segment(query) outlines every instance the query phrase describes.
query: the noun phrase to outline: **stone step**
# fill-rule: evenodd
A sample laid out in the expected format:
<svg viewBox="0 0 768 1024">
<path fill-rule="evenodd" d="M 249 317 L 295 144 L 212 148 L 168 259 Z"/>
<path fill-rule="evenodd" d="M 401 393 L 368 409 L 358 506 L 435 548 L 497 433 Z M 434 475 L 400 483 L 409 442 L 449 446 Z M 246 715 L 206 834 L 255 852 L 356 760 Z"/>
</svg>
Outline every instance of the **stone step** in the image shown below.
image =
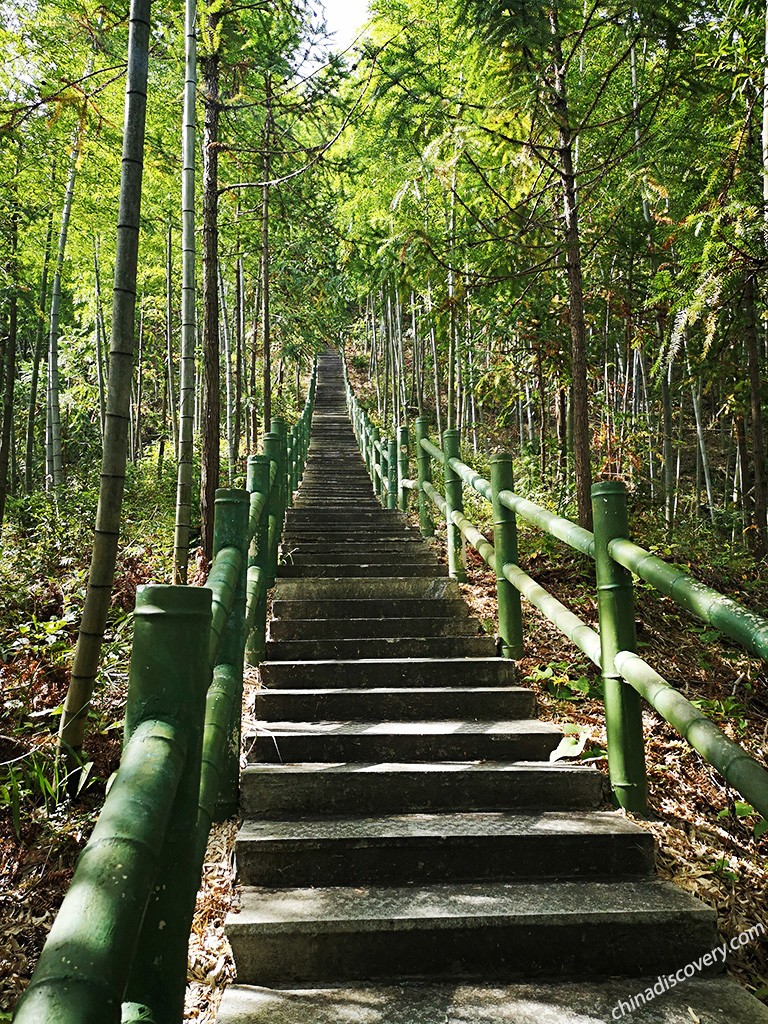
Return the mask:
<svg viewBox="0 0 768 1024">
<path fill-rule="evenodd" d="M 287 544 L 291 545 L 307 540 L 317 543 L 337 543 L 341 540 L 345 540 L 361 542 L 372 541 L 398 541 L 405 538 L 420 536 L 416 531 L 386 527 L 367 527 L 357 528 L 350 526 L 337 525 L 332 527 L 328 526 L 320 528 L 316 526 L 294 527 L 284 532 L 282 539 L 283 547 Z"/>
<path fill-rule="evenodd" d="M 386 565 L 394 569 L 403 565 L 438 565 L 436 557 L 429 549 L 418 547 L 414 550 L 407 548 L 374 551 L 366 550 L 361 551 L 337 550 L 306 552 L 282 548 L 282 557 L 286 560 L 283 564 L 315 566 L 338 565 Z"/>
<path fill-rule="evenodd" d="M 249 760 L 269 763 L 330 762 L 411 761 L 415 762 L 485 760 L 546 760 L 561 738 L 560 729 L 536 718 L 480 722 L 468 720 L 362 722 L 358 721 L 282 722 L 256 723 L 257 733 L 247 735 L 245 742 Z"/>
<path fill-rule="evenodd" d="M 529 884 L 481 882 L 410 887 L 386 886 L 273 889 L 244 887 L 240 911 L 227 917 L 226 930 L 236 961 L 240 983 L 263 984 L 424 976 L 451 977 L 518 978 L 522 976 L 639 975 L 672 972 L 719 945 L 715 912 L 667 881 L 650 880 L 613 882 L 579 881 L 546 881 Z"/>
<path fill-rule="evenodd" d="M 279 575 L 283 578 L 318 578 L 327 577 L 331 578 L 360 577 L 364 578 L 372 576 L 391 578 L 393 563 L 375 561 L 370 557 L 358 563 L 301 564 L 281 563 L 278 569 Z M 403 560 L 396 566 L 399 578 L 412 576 L 425 577 L 443 576 L 447 574 L 447 567 L 442 563 L 418 562 L 412 563 Z"/>
<path fill-rule="evenodd" d="M 493 657 L 496 650 L 495 639 L 490 636 L 452 636 L 446 637 L 383 638 L 379 637 L 347 639 L 266 641 L 266 660 L 273 661 L 332 660 L 412 658 L 424 657 L 428 652 L 433 658 L 451 659 L 473 657 Z"/>
<path fill-rule="evenodd" d="M 336 600 L 330 598 L 317 600 L 272 600 L 273 621 L 282 619 L 349 618 L 360 616 L 366 618 L 403 618 L 422 615 L 431 618 L 460 618 L 468 616 L 469 610 L 463 599 L 434 598 L 414 599 L 401 598 L 397 599 Z"/>
<path fill-rule="evenodd" d="M 360 599 L 386 599 L 447 598 L 456 599 L 462 597 L 456 580 L 446 577 L 435 578 L 419 577 L 411 578 L 391 577 L 361 580 L 324 578 L 295 580 L 278 579 L 273 594 L 275 600 Z"/>
<path fill-rule="evenodd" d="M 362 560 L 371 555 L 396 553 L 408 556 L 429 552 L 436 557 L 433 551 L 424 545 L 420 538 L 404 534 L 401 538 L 379 541 L 363 541 L 340 537 L 328 542 L 302 541 L 290 546 L 283 542 L 281 548 L 284 554 L 321 555 L 332 555 L 336 553 Z"/>
<path fill-rule="evenodd" d="M 383 884 L 394 885 L 484 881 L 512 881 L 527 878 L 619 878 L 649 875 L 654 869 L 654 837 L 614 812 L 548 812 L 532 815 L 503 812 L 468 812 L 447 814 L 408 814 L 367 817 L 304 818 L 289 820 L 245 821 L 238 835 L 236 849 L 239 883 L 256 886 L 323 886 Z"/>
<path fill-rule="evenodd" d="M 265 686 L 283 688 L 310 688 L 401 687 L 480 686 L 509 686 L 515 683 L 517 676 L 515 663 L 511 659 L 493 658 L 410 658 L 405 660 L 398 658 L 378 658 L 346 660 L 263 661 L 260 666 L 261 679 Z"/>
<path fill-rule="evenodd" d="M 459 618 L 439 617 L 420 617 L 405 618 L 378 617 L 358 618 L 328 617 L 305 619 L 273 619 L 269 626 L 269 638 L 274 641 L 291 640 L 341 639 L 368 638 L 446 637 L 460 635 L 483 635 L 481 627 L 477 621 L 468 617 Z"/>
<path fill-rule="evenodd" d="M 461 719 L 480 720 L 529 719 L 535 712 L 535 698 L 532 691 L 524 687 L 459 687 L 448 686 L 437 688 L 391 688 L 263 689 L 256 692 L 254 702 L 254 715 L 261 721 L 294 721 L 359 720 L 369 722 L 390 719 L 397 721 Z"/>
<path fill-rule="evenodd" d="M 737 983 L 726 977 L 695 977 L 667 990 L 656 974 L 642 978 L 608 978 L 598 981 L 539 980 L 502 985 L 476 982 L 458 983 L 395 982 L 389 985 L 366 983 L 326 986 L 265 988 L 260 986 L 232 985 L 225 991 L 217 1019 L 220 1024 L 356 1024 L 564 1024 L 613 1024 L 626 1018 L 627 1024 L 680 1024 L 701 1021 L 711 1024 L 768 1024 L 768 1009 Z M 649 991 L 662 998 L 634 1000 L 635 994 Z"/>
<path fill-rule="evenodd" d="M 352 509 L 335 510 L 325 508 L 321 509 L 291 508 L 286 512 L 286 529 L 290 530 L 297 526 L 352 526 L 358 529 L 364 529 L 370 526 L 389 526 L 391 530 L 407 524 L 391 509 L 362 509 L 356 507 Z"/>
</svg>

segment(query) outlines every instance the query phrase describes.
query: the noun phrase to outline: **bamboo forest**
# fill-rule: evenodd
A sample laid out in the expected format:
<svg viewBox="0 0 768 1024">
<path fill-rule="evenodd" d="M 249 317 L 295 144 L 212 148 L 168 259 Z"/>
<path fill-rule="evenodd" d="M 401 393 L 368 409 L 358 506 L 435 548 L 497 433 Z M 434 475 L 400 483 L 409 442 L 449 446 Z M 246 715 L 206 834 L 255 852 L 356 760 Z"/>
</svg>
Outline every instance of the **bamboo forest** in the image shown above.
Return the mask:
<svg viewBox="0 0 768 1024">
<path fill-rule="evenodd" d="M 745 0 L 368 0 L 183 0 L 0 0 L 0 1021 L 252 1024 L 451 1024 L 768 1022 L 768 426 L 768 6 Z"/>
</svg>

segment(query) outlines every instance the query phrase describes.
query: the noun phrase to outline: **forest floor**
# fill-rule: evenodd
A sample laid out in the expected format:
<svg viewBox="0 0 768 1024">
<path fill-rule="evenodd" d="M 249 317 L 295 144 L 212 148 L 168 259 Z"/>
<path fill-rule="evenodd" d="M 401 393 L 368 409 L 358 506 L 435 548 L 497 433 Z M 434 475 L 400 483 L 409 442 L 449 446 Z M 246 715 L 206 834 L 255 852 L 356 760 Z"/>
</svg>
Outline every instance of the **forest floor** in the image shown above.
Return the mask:
<svg viewBox="0 0 768 1024">
<path fill-rule="evenodd" d="M 0 711 L 0 995 L 0 1020 L 7 1020 L 30 975 L 103 796 L 105 781 L 118 764 L 134 587 L 156 573 L 157 557 L 150 547 L 126 550 L 118 577 L 104 686 L 87 743 L 92 767 L 79 802 L 57 805 L 53 754 L 58 708 L 64 695 L 68 653 L 74 638 L 73 596 L 82 582 L 83 566 L 61 565 L 58 574 L 36 575 L 30 566 L 22 621 L 18 616 L 12 631 L 4 621 L 0 637 L 0 677 L 3 705 Z M 751 810 L 654 711 L 646 709 L 644 721 L 653 818 L 637 822 L 657 838 L 659 871 L 715 908 L 723 937 L 732 937 L 761 922 L 765 937 L 729 955 L 728 970 L 760 998 L 768 1002 L 768 871 L 768 833 L 756 838 L 761 825 Z M 644 586 L 637 586 L 638 645 L 644 657 L 755 755 L 765 759 L 768 730 L 768 681 L 764 666 Z M 524 610 L 526 649 L 519 666 L 520 679 L 537 691 L 541 716 L 579 730 L 584 747 L 580 757 L 606 772 L 604 719 L 597 671 L 536 610 Z M 223 929 L 224 917 L 235 899 L 233 847 L 236 823 L 228 822 L 212 831 L 190 949 L 188 1019 L 212 1024 L 223 987 L 235 974 Z M 596 621 L 593 569 L 586 559 L 556 549 L 521 531 L 521 565 L 592 626 Z M 768 586 L 757 567 L 729 562 L 720 551 L 716 566 L 705 562 L 706 546 L 689 545 L 687 563 L 701 580 L 764 611 L 768 606 Z M 478 556 L 468 552 L 469 582 L 461 586 L 475 616 L 493 633 L 496 614 L 495 582 Z M 0 585 L 25 568 L 23 554 L 7 558 Z M 246 679 L 245 716 L 249 718 L 257 672 Z M 433 542 L 442 558 L 440 539 Z"/>
</svg>

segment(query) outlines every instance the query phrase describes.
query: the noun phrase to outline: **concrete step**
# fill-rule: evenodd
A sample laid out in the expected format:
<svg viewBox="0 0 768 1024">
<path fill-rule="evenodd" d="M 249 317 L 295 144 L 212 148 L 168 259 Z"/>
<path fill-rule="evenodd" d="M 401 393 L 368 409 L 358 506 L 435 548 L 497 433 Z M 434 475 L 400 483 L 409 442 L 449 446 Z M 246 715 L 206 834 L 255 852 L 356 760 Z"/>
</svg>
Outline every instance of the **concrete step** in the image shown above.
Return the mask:
<svg viewBox="0 0 768 1024">
<path fill-rule="evenodd" d="M 417 534 L 403 532 L 399 537 L 383 541 L 363 539 L 350 539 L 339 537 L 326 542 L 308 541 L 299 542 L 291 550 L 304 554 L 315 553 L 324 553 L 330 551 L 348 552 L 353 553 L 360 557 L 368 553 L 385 552 L 403 552 L 424 550 L 425 546 L 421 537 Z M 431 547 L 425 550 L 432 551 Z"/>
<path fill-rule="evenodd" d="M 265 686 L 283 688 L 313 688 L 400 687 L 481 686 L 509 686 L 515 683 L 517 676 L 515 663 L 509 659 L 495 658 L 464 658 L 448 659 L 439 658 L 379 658 L 348 660 L 335 660 L 265 661 L 260 664 L 261 679 Z"/>
<path fill-rule="evenodd" d="M 657 974 L 642 978 L 608 978 L 598 981 L 541 980 L 511 984 L 396 982 L 389 985 L 366 983 L 326 986 L 265 988 L 260 986 L 232 985 L 226 990 L 219 1011 L 218 1024 L 359 1024 L 567 1024 L 614 1024 L 626 1015 L 627 1024 L 693 1024 L 696 1020 L 712 1024 L 768 1024 L 768 1010 L 736 982 L 724 977 L 695 977 L 666 991 Z M 663 998 L 630 1002 L 636 994 L 652 990 Z"/>
<path fill-rule="evenodd" d="M 277 821 L 245 821 L 238 835 L 236 847 L 239 883 L 256 886 L 322 886 L 383 884 L 394 885 L 484 881 L 512 881 L 527 878 L 620 878 L 649 875 L 654 869 L 654 837 L 614 812 L 548 812 L 531 816 L 505 812 L 468 812 L 448 814 L 408 814 L 367 817 L 306 818 Z"/>
<path fill-rule="evenodd" d="M 446 577 L 432 579 L 425 577 L 407 578 L 392 577 L 363 580 L 322 578 L 297 580 L 278 579 L 273 594 L 274 600 L 354 599 L 358 600 L 444 598 L 459 599 L 461 594 L 456 580 Z"/>
<path fill-rule="evenodd" d="M 272 611 L 273 621 L 286 619 L 341 618 L 361 617 L 366 618 L 403 618 L 422 615 L 431 618 L 450 618 L 457 619 L 468 616 L 469 610 L 463 599 L 434 598 L 412 599 L 403 598 L 373 600 L 329 599 L 314 600 L 272 600 Z"/>
<path fill-rule="evenodd" d="M 337 543 L 341 541 L 360 542 L 375 541 L 373 542 L 397 541 L 411 537 L 419 538 L 419 534 L 413 530 L 400 529 L 382 526 L 357 528 L 352 526 L 337 525 L 332 527 L 319 527 L 311 525 L 304 527 L 292 527 L 284 532 L 282 538 L 282 545 L 293 545 L 305 541 L 310 541 L 316 543 Z"/>
<path fill-rule="evenodd" d="M 273 619 L 269 626 L 269 638 L 274 641 L 291 640 L 339 639 L 367 638 L 446 637 L 460 635 L 483 635 L 481 627 L 477 621 L 468 617 L 454 618 L 441 617 L 379 618 L 342 618 L 320 617 L 308 619 Z"/>
<path fill-rule="evenodd" d="M 391 578 L 394 563 L 390 561 L 383 562 L 374 560 L 374 556 L 370 556 L 359 563 L 339 563 L 322 564 L 314 562 L 306 564 L 281 563 L 278 568 L 279 575 L 283 578 L 352 578 L 376 576 Z M 408 577 L 412 576 L 425 577 L 443 576 L 447 574 L 447 567 L 437 562 L 410 562 L 403 559 L 395 566 L 399 577 Z"/>
<path fill-rule="evenodd" d="M 360 720 L 368 722 L 390 719 L 397 721 L 463 719 L 487 721 L 494 719 L 530 718 L 535 712 L 535 698 L 532 691 L 524 687 L 459 687 L 448 686 L 437 688 L 387 688 L 265 689 L 255 692 L 254 712 L 257 719 L 264 721 L 292 721 Z"/>
<path fill-rule="evenodd" d="M 449 636 L 451 637 L 391 638 L 373 638 L 266 641 L 266 660 L 272 661 L 329 660 L 413 658 L 422 657 L 428 653 L 434 658 L 450 659 L 473 657 L 493 657 L 496 647 L 494 638 L 489 636 Z"/>
<path fill-rule="evenodd" d="M 561 738 L 561 731 L 549 723 L 529 719 L 481 722 L 466 720 L 383 722 L 338 721 L 300 722 L 290 721 L 257 723 L 257 733 L 247 735 L 245 743 L 249 760 L 269 763 L 402 761 L 409 760 L 414 762 L 484 760 L 546 760 Z"/>
<path fill-rule="evenodd" d="M 354 551 L 333 549 L 325 551 L 305 552 L 282 548 L 283 564 L 308 566 L 347 565 L 388 565 L 394 573 L 401 565 L 413 566 L 418 565 L 434 566 L 439 564 L 434 553 L 424 546 L 413 549 L 406 545 L 406 548 L 371 551 Z"/>
<path fill-rule="evenodd" d="M 228 916 L 226 926 L 241 983 L 262 984 L 434 976 L 447 977 L 519 978 L 523 976 L 638 975 L 672 972 L 719 945 L 715 912 L 668 882 L 652 879 L 620 882 L 548 881 L 530 884 L 481 882 L 413 887 L 243 888 L 240 912 Z"/>
</svg>

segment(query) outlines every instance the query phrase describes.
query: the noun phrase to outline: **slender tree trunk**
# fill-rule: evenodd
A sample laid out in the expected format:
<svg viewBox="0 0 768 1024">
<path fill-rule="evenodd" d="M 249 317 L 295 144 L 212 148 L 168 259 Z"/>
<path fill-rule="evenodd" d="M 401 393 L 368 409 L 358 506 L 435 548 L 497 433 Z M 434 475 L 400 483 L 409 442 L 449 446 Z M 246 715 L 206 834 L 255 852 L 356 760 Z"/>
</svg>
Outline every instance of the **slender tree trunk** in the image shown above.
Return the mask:
<svg viewBox="0 0 768 1024">
<path fill-rule="evenodd" d="M 81 146 L 82 124 L 79 124 L 74 134 L 60 227 L 52 290 L 49 324 L 47 408 L 48 412 L 46 462 L 47 487 L 59 488 L 64 480 L 61 434 L 61 421 L 59 403 L 59 361 L 58 356 L 61 279 L 66 249 L 69 223 L 73 204 L 76 175 Z"/>
<path fill-rule="evenodd" d="M 175 458 L 178 459 L 178 425 L 176 415 L 176 402 L 174 374 L 173 329 L 173 268 L 172 227 L 169 222 L 167 236 L 166 261 L 166 301 L 165 314 L 166 372 L 165 376 L 166 384 L 164 391 L 167 401 L 170 426 L 170 437 L 172 444 Z M 167 434 L 167 425 L 164 419 L 163 432 Z"/>
<path fill-rule="evenodd" d="M 103 345 L 105 338 L 103 331 L 104 327 L 102 313 L 98 243 L 98 236 L 94 236 L 94 271 L 95 289 L 94 293 L 95 307 L 94 321 L 95 325 L 96 359 L 97 383 L 99 399 L 100 430 L 103 443 L 105 429 L 106 409 L 106 384 L 104 375 L 103 356 Z"/>
<path fill-rule="evenodd" d="M 18 340 L 18 264 L 17 260 L 19 211 L 15 181 L 11 197 L 12 206 L 10 230 L 10 256 L 6 268 L 11 290 L 8 302 L 8 325 L 3 396 L 2 425 L 0 432 L 0 536 L 2 536 L 5 510 L 9 486 L 9 467 L 12 463 L 11 455 L 13 444 L 13 409 L 16 372 L 16 355 Z M 18 177 L 19 161 L 17 154 L 16 178 Z"/>
<path fill-rule="evenodd" d="M 136 380 L 135 423 L 133 437 L 134 437 L 133 458 L 134 464 L 140 460 L 142 451 L 141 433 L 142 429 L 142 411 L 144 368 L 144 302 L 143 296 L 140 305 L 140 318 L 138 338 Z"/>
<path fill-rule="evenodd" d="M 187 576 L 191 505 L 195 408 L 195 355 L 197 324 L 195 298 L 196 289 L 195 194 L 195 158 L 197 57 L 196 52 L 196 0 L 185 0 L 185 76 L 183 110 L 182 151 L 182 296 L 181 319 L 181 362 L 179 396 L 179 419 L 177 457 L 177 486 L 174 546 L 174 583 L 186 584 Z M 169 347 L 169 382 L 171 378 L 171 353 Z"/>
<path fill-rule="evenodd" d="M 265 79 L 265 94 L 266 112 L 264 130 L 264 151 L 263 162 L 265 183 L 262 189 L 262 206 L 261 267 L 263 378 L 264 431 L 269 431 L 272 417 L 270 291 L 269 211 L 269 182 L 271 175 L 272 99 L 271 86 L 271 78 L 268 73 Z"/>
<path fill-rule="evenodd" d="M 744 298 L 746 319 L 745 340 L 746 345 L 750 394 L 750 403 L 753 462 L 755 538 L 753 547 L 758 558 L 766 554 L 768 540 L 768 495 L 766 491 L 766 473 L 764 437 L 761 398 L 761 383 L 754 275 L 750 270 L 745 273 L 744 290 Z"/>
<path fill-rule="evenodd" d="M 552 8 L 549 14 L 554 67 L 552 103 L 558 127 L 558 147 L 564 215 L 566 260 L 569 296 L 571 351 L 573 431 L 573 449 L 577 505 L 579 522 L 584 528 L 592 529 L 591 497 L 591 471 L 588 386 L 587 380 L 586 335 L 578 207 L 576 197 L 576 179 L 573 160 L 573 143 L 560 34 L 556 10 Z"/>
<path fill-rule="evenodd" d="M 66 753 L 68 764 L 73 767 L 79 762 L 88 710 L 97 673 L 104 630 L 110 603 L 117 553 L 126 467 L 128 416 L 132 374 L 138 250 L 150 20 L 150 0 L 132 0 L 129 19 L 129 34 L 119 213 L 118 220 L 106 426 L 96 525 L 88 585 L 69 687 L 61 719 L 59 750 Z"/>
<path fill-rule="evenodd" d="M 225 370 L 225 387 L 226 401 L 225 418 L 226 426 L 228 466 L 228 482 L 231 487 L 235 470 L 233 406 L 233 387 L 231 354 L 231 340 L 223 274 L 220 265 L 219 270 L 220 304 L 221 310 L 221 329 L 223 340 L 223 350 Z"/>
<path fill-rule="evenodd" d="M 212 559 L 215 497 L 220 477 L 220 365 L 219 342 L 218 263 L 218 161 L 220 106 L 220 56 L 217 48 L 201 60 L 204 102 L 204 145 L 202 205 L 203 329 L 203 387 L 201 469 L 201 545 L 205 561 Z M 212 8 L 207 15 L 208 32 L 215 46 L 222 14 L 219 8 Z"/>
<path fill-rule="evenodd" d="M 48 293 L 48 281 L 53 232 L 53 210 L 51 209 L 48 216 L 37 316 L 36 336 L 30 386 L 30 394 L 26 429 L 25 464 L 25 490 L 28 495 L 32 493 L 34 476 L 33 469 L 35 458 L 35 429 L 37 418 L 37 396 L 39 380 L 39 373 L 45 347 L 46 335 L 45 326 L 46 320 L 45 315 Z M 55 171 L 55 161 L 51 176 L 53 185 Z"/>
<path fill-rule="evenodd" d="M 662 447 L 664 466 L 664 483 L 665 517 L 667 537 L 671 541 L 674 527 L 674 511 L 676 502 L 675 489 L 675 472 L 672 436 L 672 407 L 670 389 L 672 370 L 672 362 L 661 370 L 660 383 L 662 410 Z"/>
<path fill-rule="evenodd" d="M 244 320 L 245 302 L 243 264 L 242 256 L 238 256 L 236 266 L 235 317 L 236 339 L 235 368 L 235 399 L 234 422 L 234 461 L 235 465 L 239 463 L 242 426 L 243 376 Z"/>
</svg>

